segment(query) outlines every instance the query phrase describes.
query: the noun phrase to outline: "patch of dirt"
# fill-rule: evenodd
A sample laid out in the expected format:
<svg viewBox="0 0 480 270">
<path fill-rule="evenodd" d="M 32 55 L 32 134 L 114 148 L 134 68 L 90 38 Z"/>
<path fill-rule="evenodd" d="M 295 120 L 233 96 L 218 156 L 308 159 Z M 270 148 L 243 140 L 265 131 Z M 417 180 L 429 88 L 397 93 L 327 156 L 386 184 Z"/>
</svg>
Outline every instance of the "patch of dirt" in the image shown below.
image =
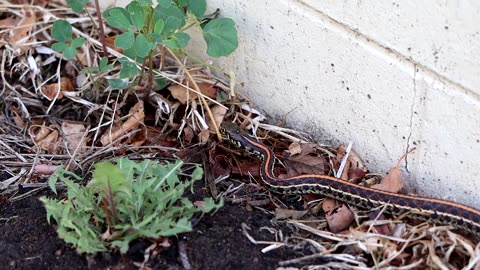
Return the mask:
<svg viewBox="0 0 480 270">
<path fill-rule="evenodd" d="M 242 233 L 241 223 L 244 223 L 252 229 L 249 233 L 257 240 L 266 236 L 257 234 L 263 226 L 271 227 L 270 216 L 258 210 L 247 211 L 244 206 L 226 204 L 212 216 L 207 214 L 195 224 L 193 232 L 182 235 L 172 241 L 173 245 L 154 259 L 147 265 L 153 269 L 183 269 L 179 260 L 178 241 L 185 243 L 188 256 L 192 269 L 274 269 L 280 260 L 291 258 L 294 254 L 286 249 L 278 249 L 264 254 L 260 251 L 264 246 L 252 244 Z M 54 226 L 47 224 L 45 209 L 38 199 L 39 195 L 34 195 L 22 200 L 11 203 L 3 203 L 0 207 L 0 269 L 104 269 L 109 268 L 120 269 L 137 269 L 133 262 L 144 256 L 132 253 L 136 245 L 134 244 L 127 255 L 111 254 L 99 255 L 92 257 L 77 254 L 72 248 L 57 237 Z M 137 243 L 138 250 L 144 250 L 141 243 Z"/>
</svg>

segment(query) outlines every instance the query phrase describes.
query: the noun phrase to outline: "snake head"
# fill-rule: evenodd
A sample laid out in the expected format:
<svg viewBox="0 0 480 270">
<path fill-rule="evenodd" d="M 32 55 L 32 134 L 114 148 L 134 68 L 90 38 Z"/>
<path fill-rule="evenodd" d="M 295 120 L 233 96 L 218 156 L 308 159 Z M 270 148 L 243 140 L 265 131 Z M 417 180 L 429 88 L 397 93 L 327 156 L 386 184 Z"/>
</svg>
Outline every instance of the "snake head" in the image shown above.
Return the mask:
<svg viewBox="0 0 480 270">
<path fill-rule="evenodd" d="M 243 131 L 240 127 L 233 123 L 227 122 L 221 124 L 220 130 L 223 135 L 230 143 L 239 148 L 243 148 L 243 144 L 240 142 L 243 142 L 245 137 L 251 137 L 247 133 Z"/>
</svg>

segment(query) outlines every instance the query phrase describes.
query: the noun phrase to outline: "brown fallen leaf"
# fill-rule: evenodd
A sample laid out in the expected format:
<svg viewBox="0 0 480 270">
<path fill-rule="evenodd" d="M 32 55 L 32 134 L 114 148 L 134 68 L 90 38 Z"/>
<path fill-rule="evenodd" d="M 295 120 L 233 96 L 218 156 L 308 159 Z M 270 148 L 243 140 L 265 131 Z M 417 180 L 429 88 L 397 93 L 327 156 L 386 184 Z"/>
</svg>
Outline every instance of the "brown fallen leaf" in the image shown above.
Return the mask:
<svg viewBox="0 0 480 270">
<path fill-rule="evenodd" d="M 20 19 L 12 16 L 11 17 L 7 17 L 4 19 L 0 20 L 0 29 L 11 29 L 15 27 L 18 23 Z M 0 48 L 2 48 L 7 43 L 8 35 L 10 34 L 4 33 L 2 34 L 0 34 Z"/>
<path fill-rule="evenodd" d="M 60 153 L 60 151 L 63 145 L 63 141 L 59 135 L 58 130 L 52 125 L 48 127 L 43 126 L 34 129 L 32 137 L 34 141 L 35 148 L 46 151 L 48 153 L 52 154 L 56 154 Z"/>
<path fill-rule="evenodd" d="M 24 52 L 29 48 L 26 44 L 30 43 L 31 35 L 30 35 L 34 25 L 36 22 L 36 18 L 35 13 L 28 10 L 36 10 L 32 7 L 26 6 L 22 11 L 23 15 L 16 26 L 10 31 L 10 39 L 12 43 L 13 47 L 19 48 L 19 54 Z"/>
<path fill-rule="evenodd" d="M 216 105 L 211 108 L 211 110 L 217 127 L 219 127 L 223 120 L 227 112 L 227 108 L 223 106 L 217 105 Z M 210 131 L 214 132 L 214 126 L 209 116 L 206 121 Z"/>
<path fill-rule="evenodd" d="M 181 104 L 185 104 L 188 102 L 187 101 L 195 99 L 197 96 L 195 92 L 187 90 L 183 86 L 176 84 L 174 84 L 167 87 L 167 88 L 175 99 L 177 99 Z"/>
<path fill-rule="evenodd" d="M 302 152 L 302 148 L 300 143 L 298 142 L 294 142 L 289 145 L 288 150 L 285 151 L 291 155 L 289 156 L 293 156 L 301 153 Z"/>
<path fill-rule="evenodd" d="M 348 171 L 348 179 L 351 180 L 360 178 L 364 178 L 367 174 L 365 171 L 359 168 L 350 168 Z"/>
<path fill-rule="evenodd" d="M 347 159 L 344 169 L 340 178 L 344 180 L 350 180 L 363 177 L 368 173 L 368 168 L 364 164 L 354 150 L 351 150 Z M 337 148 L 337 154 L 333 160 L 334 168 L 338 170 L 346 152 L 346 147 L 343 145 L 339 145 Z"/>
<path fill-rule="evenodd" d="M 72 122 L 64 121 L 61 126 L 62 131 L 67 142 L 67 146 L 72 154 L 78 147 L 79 154 L 85 151 L 86 150 L 85 145 L 86 147 L 87 140 L 83 138 L 85 134 L 86 129 L 84 125 L 85 124 Z"/>
<path fill-rule="evenodd" d="M 115 39 L 118 37 L 116 36 L 109 36 L 105 38 L 105 42 L 107 46 L 123 54 L 124 50 L 125 49 L 115 46 Z"/>
<path fill-rule="evenodd" d="M 41 87 L 41 91 L 44 96 L 50 101 L 56 98 L 59 100 L 63 98 L 63 92 L 66 91 L 71 91 L 75 90 L 73 82 L 70 78 L 66 77 L 62 77 L 59 84 L 58 82 L 57 82 L 46 85 Z"/>
<path fill-rule="evenodd" d="M 393 233 L 392 232 L 388 224 L 383 224 L 381 225 L 375 225 L 373 226 L 376 232 L 383 235 L 390 235 Z M 381 215 L 379 210 L 375 210 L 377 211 L 370 211 L 368 214 L 369 219 L 373 221 L 375 220 L 378 221 L 385 220 L 389 220 L 385 217 L 386 216 L 382 214 Z"/>
<path fill-rule="evenodd" d="M 344 204 L 340 204 L 340 205 L 331 211 L 326 213 L 326 219 L 329 226 L 331 232 L 336 233 L 344 230 L 350 227 L 350 226 L 354 220 L 354 216 L 351 210 Z"/>
<path fill-rule="evenodd" d="M 232 173 L 237 174 L 243 176 L 251 176 L 257 179 L 260 177 L 259 172 L 261 163 L 257 161 L 244 161 L 240 163 L 239 162 L 238 166 L 233 166 L 231 167 L 232 171 Z"/>
<path fill-rule="evenodd" d="M 58 167 L 58 165 L 40 164 L 38 164 L 33 167 L 33 172 L 37 174 L 44 175 L 52 175 L 54 172 Z"/>
<path fill-rule="evenodd" d="M 346 163 L 345 164 L 344 169 L 340 178 L 345 181 L 348 181 L 349 179 L 349 173 L 351 165 L 351 162 L 347 159 Z"/>
<path fill-rule="evenodd" d="M 140 127 L 144 125 L 144 121 L 145 115 L 143 101 L 138 101 L 130 110 L 128 119 L 119 126 L 111 127 L 113 128 L 105 131 L 100 140 L 101 144 L 104 146 L 109 144 L 125 134 Z"/>
<path fill-rule="evenodd" d="M 229 175 L 230 174 L 232 170 L 232 166 L 228 159 L 225 155 L 221 154 L 215 154 L 211 152 L 210 155 L 209 161 L 211 165 L 211 171 L 214 177 L 217 178 L 221 176 Z"/>
<path fill-rule="evenodd" d="M 191 143 L 191 141 L 192 141 L 194 137 L 194 133 L 191 127 L 187 126 L 183 129 L 183 138 L 187 143 Z"/>
<path fill-rule="evenodd" d="M 330 168 L 328 161 L 316 148 L 317 144 L 300 144 L 299 149 L 291 149 L 297 153 L 297 154 L 284 159 L 283 161 L 286 165 L 287 172 L 287 176 L 290 177 L 296 176 L 304 174 L 318 174 L 322 175 L 327 174 Z"/>
<path fill-rule="evenodd" d="M 200 144 L 204 144 L 207 143 L 210 136 L 210 131 L 208 129 L 204 129 L 198 134 L 199 138 Z"/>
<path fill-rule="evenodd" d="M 371 187 L 375 189 L 392 192 L 397 193 L 403 188 L 403 180 L 401 175 L 400 164 L 403 159 L 410 153 L 416 149 L 414 148 L 408 152 L 403 155 L 402 156 L 397 163 L 397 165 L 391 169 L 389 171 L 385 177 L 383 178 L 379 184 L 372 185 Z"/>
<path fill-rule="evenodd" d="M 337 200 L 330 198 L 325 198 L 322 204 L 322 208 L 325 213 L 328 213 L 334 210 L 342 202 L 338 202 Z"/>
<path fill-rule="evenodd" d="M 178 84 L 174 84 L 167 87 L 167 88 L 170 92 L 174 98 L 180 101 L 180 103 L 185 104 L 189 101 L 191 101 L 197 98 L 197 94 L 195 92 L 191 91 L 183 86 Z M 200 83 L 198 84 L 197 84 L 202 94 L 209 97 L 213 99 L 216 99 L 217 89 L 216 87 L 209 83 Z M 185 82 L 182 84 L 186 85 Z"/>
<path fill-rule="evenodd" d="M 21 112 L 18 108 L 14 106 L 10 106 L 9 109 L 13 116 L 13 119 L 15 123 L 17 128 L 23 129 L 26 125 L 26 124 L 22 117 L 23 114 Z"/>
</svg>

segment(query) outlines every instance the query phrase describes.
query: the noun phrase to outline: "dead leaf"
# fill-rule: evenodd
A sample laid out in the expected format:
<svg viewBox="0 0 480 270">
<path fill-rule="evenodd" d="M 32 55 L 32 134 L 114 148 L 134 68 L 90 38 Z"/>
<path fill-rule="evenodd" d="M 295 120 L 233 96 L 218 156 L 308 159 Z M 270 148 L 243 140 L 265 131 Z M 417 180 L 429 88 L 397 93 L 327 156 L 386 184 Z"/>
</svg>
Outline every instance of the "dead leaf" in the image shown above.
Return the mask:
<svg viewBox="0 0 480 270">
<path fill-rule="evenodd" d="M 368 168 L 366 167 L 361 159 L 356 152 L 352 149 L 349 154 L 348 159 L 351 163 L 352 164 L 351 168 L 358 169 L 359 169 L 366 173 L 367 171 L 368 173 Z"/>
<path fill-rule="evenodd" d="M 110 131 L 110 129 L 105 131 L 100 140 L 100 141 L 103 146 L 107 145 L 111 143 L 120 137 L 131 131 L 136 129 L 140 126 L 143 126 L 144 122 L 145 115 L 143 101 L 139 101 L 131 108 L 128 115 L 129 115 L 128 119 L 119 126 L 113 127 Z"/>
<path fill-rule="evenodd" d="M 348 179 L 350 180 L 354 179 L 363 178 L 366 176 L 366 172 L 363 170 L 359 168 L 350 168 L 348 171 Z"/>
<path fill-rule="evenodd" d="M 125 49 L 115 46 L 115 40 L 117 36 L 110 36 L 105 38 L 105 42 L 107 46 L 123 54 L 124 50 Z"/>
<path fill-rule="evenodd" d="M 377 233 L 384 235 L 391 235 L 392 233 L 390 228 L 388 224 L 383 224 L 379 225 L 375 225 L 373 226 L 375 229 Z M 377 220 L 375 221 L 387 220 L 387 219 L 381 212 L 377 210 L 378 211 L 370 211 L 368 214 L 369 219 L 373 221 Z"/>
<path fill-rule="evenodd" d="M 316 174 L 325 175 L 330 170 L 329 164 L 325 156 L 316 149 L 317 144 L 300 144 L 301 150 L 293 150 L 299 154 L 286 158 L 282 161 L 286 164 L 287 172 L 287 176 L 290 177 L 296 176 L 304 174 Z"/>
<path fill-rule="evenodd" d="M 308 210 L 301 210 L 303 211 L 297 210 L 280 208 L 276 208 L 275 211 L 275 219 L 279 220 L 286 219 L 300 219 L 308 213 Z"/>
<path fill-rule="evenodd" d="M 23 15 L 18 23 L 10 32 L 10 40 L 12 41 L 12 45 L 20 49 L 19 53 L 23 53 L 28 47 L 23 45 L 29 42 L 31 38 L 30 35 L 33 27 L 36 22 L 36 17 L 34 13 L 26 10 L 30 8 L 26 7 L 23 11 Z M 34 10 L 33 8 L 30 10 Z"/>
<path fill-rule="evenodd" d="M 62 131 L 67 141 L 67 145 L 71 153 L 73 153 L 78 147 L 80 153 L 84 152 L 86 149 L 85 147 L 87 142 L 86 139 L 83 139 L 86 129 L 84 125 L 80 123 L 77 123 L 64 121 L 61 126 Z"/>
<path fill-rule="evenodd" d="M 379 184 L 372 185 L 371 188 L 373 188 L 379 190 L 387 191 L 395 193 L 398 193 L 403 187 L 403 180 L 401 176 L 401 172 L 399 168 L 397 167 L 393 167 L 388 173 L 381 181 Z"/>
<path fill-rule="evenodd" d="M 354 216 L 351 210 L 344 204 L 340 204 L 340 205 L 331 211 L 326 214 L 326 219 L 329 226 L 331 232 L 336 233 L 344 230 L 348 228 L 354 220 Z"/>
<path fill-rule="evenodd" d="M 245 161 L 243 162 L 238 164 L 238 166 L 234 166 L 230 169 L 232 169 L 232 173 L 237 174 L 243 176 L 251 176 L 258 179 L 260 177 L 259 172 L 261 163 L 257 161 Z"/>
<path fill-rule="evenodd" d="M 302 152 L 302 148 L 300 143 L 298 142 L 294 142 L 290 144 L 287 151 L 285 151 L 291 155 L 289 156 L 293 156 L 301 153 Z"/>
<path fill-rule="evenodd" d="M 211 108 L 211 110 L 217 127 L 219 127 L 221 123 L 222 123 L 226 113 L 227 113 L 227 108 L 223 107 L 225 106 L 216 105 Z M 209 128 L 210 131 L 214 131 L 214 126 L 209 116 L 207 119 L 207 124 Z"/>
<path fill-rule="evenodd" d="M 195 92 L 191 91 L 183 86 L 178 84 L 174 84 L 167 87 L 167 88 L 175 99 L 179 100 L 180 103 L 185 104 L 189 101 L 193 100 L 197 98 L 197 94 Z M 214 99 L 216 98 L 217 88 L 212 85 L 213 84 L 205 83 L 201 83 L 197 84 L 202 94 L 211 98 Z M 186 85 L 185 82 L 182 84 Z M 193 90 L 193 87 L 189 87 L 192 88 Z"/>
<path fill-rule="evenodd" d="M 35 146 L 38 149 L 43 150 L 51 154 L 58 154 L 63 144 L 63 140 L 59 137 L 59 133 L 53 125 L 48 127 L 43 126 L 36 130 L 37 133 L 32 136 L 34 140 Z"/>
<path fill-rule="evenodd" d="M 37 142 L 43 139 L 50 134 L 51 130 L 50 127 L 44 126 L 46 125 L 42 125 L 40 126 L 36 126 L 31 128 L 29 132 L 34 142 Z"/>
<path fill-rule="evenodd" d="M 403 188 L 403 180 L 401 175 L 400 164 L 403 159 L 409 154 L 415 150 L 415 148 L 413 148 L 402 156 L 398 161 L 396 166 L 389 170 L 389 171 L 385 177 L 383 178 L 379 184 L 372 185 L 371 187 L 375 189 L 397 193 Z"/>
<path fill-rule="evenodd" d="M 66 77 L 62 77 L 59 84 L 58 82 L 49 84 L 42 87 L 41 90 L 42 94 L 50 101 L 56 98 L 55 97 L 59 100 L 63 98 L 63 93 L 61 92 L 68 91 L 72 91 L 74 90 L 74 86 L 73 82 L 70 78 Z M 58 97 L 57 98 L 57 94 L 58 92 Z M 58 91 L 60 90 L 60 94 Z"/>
<path fill-rule="evenodd" d="M 10 29 L 14 27 L 18 24 L 19 19 L 18 19 L 14 17 L 7 17 L 7 18 L 0 20 L 0 29 Z M 5 33 L 0 35 L 0 48 L 2 48 L 6 43 L 7 45 L 7 38 L 6 38 L 8 34 Z"/>
<path fill-rule="evenodd" d="M 349 180 L 364 177 L 368 173 L 368 169 L 353 149 L 349 153 L 344 169 L 340 178 L 344 180 Z M 333 160 L 334 168 L 338 170 L 345 155 L 346 151 L 346 147 L 343 145 L 339 145 L 337 148 L 337 154 Z"/>
<path fill-rule="evenodd" d="M 13 106 L 10 106 L 9 108 L 11 113 L 13 114 L 13 119 L 15 123 L 18 128 L 22 129 L 25 127 L 25 123 L 22 118 L 21 116 L 22 114 L 17 107 Z"/>
<path fill-rule="evenodd" d="M 206 82 L 197 84 L 199 88 L 201 93 L 208 97 L 213 98 L 211 99 L 216 99 L 218 89 L 213 85 L 209 83 L 204 83 Z"/>
<path fill-rule="evenodd" d="M 186 104 L 188 100 L 192 100 L 196 98 L 197 97 L 196 93 L 193 92 L 188 90 L 182 86 L 177 84 L 174 84 L 167 87 L 167 88 L 175 99 L 176 99 L 182 104 Z"/>
<path fill-rule="evenodd" d="M 13 17 L 7 17 L 7 18 L 0 20 L 0 28 L 10 29 L 14 27 L 18 24 L 19 20 L 17 18 Z"/>
<path fill-rule="evenodd" d="M 227 157 L 224 155 L 215 154 L 211 152 L 210 155 L 209 161 L 211 165 L 211 172 L 215 178 L 217 178 L 221 176 L 229 175 L 230 174 L 232 170 L 232 166 Z"/>
<path fill-rule="evenodd" d="M 348 181 L 349 179 L 349 173 L 351 165 L 351 163 L 347 158 L 347 161 L 346 162 L 340 178 L 345 181 Z"/>
<path fill-rule="evenodd" d="M 52 175 L 54 172 L 58 167 L 57 165 L 42 164 L 38 164 L 33 167 L 33 172 L 38 174 L 45 175 Z"/>
<path fill-rule="evenodd" d="M 325 213 L 328 213 L 334 210 L 339 204 L 341 203 L 336 200 L 331 198 L 325 198 L 322 204 L 322 208 Z"/>
<path fill-rule="evenodd" d="M 184 137 L 185 142 L 190 143 L 192 142 L 190 141 L 192 141 L 194 137 L 194 133 L 191 127 L 187 126 L 183 129 L 183 135 L 184 133 L 183 139 Z"/>
<path fill-rule="evenodd" d="M 201 130 L 201 131 L 198 136 L 199 136 L 200 144 L 204 144 L 207 143 L 210 136 L 210 131 L 208 129 L 205 129 Z"/>
</svg>

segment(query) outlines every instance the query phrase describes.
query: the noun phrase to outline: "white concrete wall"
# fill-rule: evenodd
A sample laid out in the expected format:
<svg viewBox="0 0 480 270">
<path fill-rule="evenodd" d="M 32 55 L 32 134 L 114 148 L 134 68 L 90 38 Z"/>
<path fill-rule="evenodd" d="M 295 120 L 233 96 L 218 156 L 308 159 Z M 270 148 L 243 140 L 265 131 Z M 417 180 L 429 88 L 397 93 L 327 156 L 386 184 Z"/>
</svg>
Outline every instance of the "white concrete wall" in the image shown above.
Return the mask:
<svg viewBox="0 0 480 270">
<path fill-rule="evenodd" d="M 406 168 L 410 174 L 405 185 L 419 194 L 461 202 L 480 208 L 480 18 L 480 1 L 413 1 L 352 1 L 280 0 L 274 1 L 220 0 L 208 0 L 209 9 L 221 8 L 223 16 L 231 17 L 237 22 L 241 47 L 231 56 L 216 62 L 220 65 L 235 72 L 238 80 L 246 85 L 240 89 L 249 95 L 256 107 L 275 117 L 287 116 L 288 125 L 315 135 L 320 140 L 353 141 L 355 150 L 361 155 L 373 171 L 386 172 L 407 149 L 416 146 L 417 150 L 409 156 Z M 191 47 L 201 50 L 201 40 Z"/>
</svg>

